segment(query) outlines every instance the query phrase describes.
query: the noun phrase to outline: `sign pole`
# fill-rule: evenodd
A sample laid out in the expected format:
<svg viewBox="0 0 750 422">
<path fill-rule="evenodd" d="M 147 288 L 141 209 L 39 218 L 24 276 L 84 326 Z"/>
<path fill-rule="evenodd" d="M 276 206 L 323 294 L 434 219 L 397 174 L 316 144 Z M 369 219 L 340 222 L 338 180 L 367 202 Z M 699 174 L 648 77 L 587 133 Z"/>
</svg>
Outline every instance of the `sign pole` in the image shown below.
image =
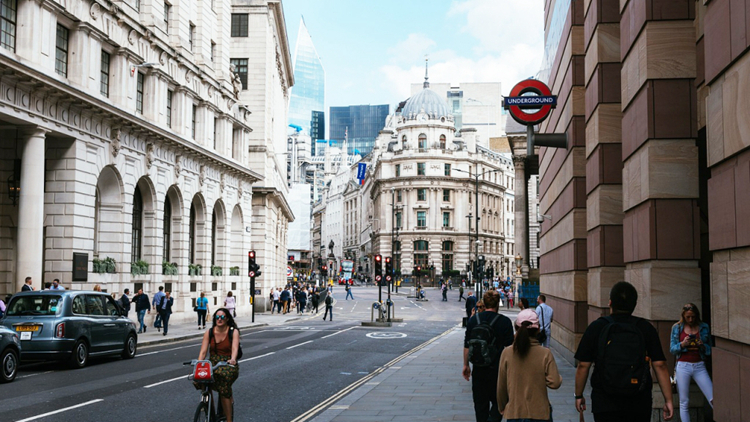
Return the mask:
<svg viewBox="0 0 750 422">
<path fill-rule="evenodd" d="M 251 302 L 251 313 L 252 317 L 251 322 L 255 323 L 255 304 L 254 306 L 255 298 L 255 277 L 250 277 Z"/>
</svg>

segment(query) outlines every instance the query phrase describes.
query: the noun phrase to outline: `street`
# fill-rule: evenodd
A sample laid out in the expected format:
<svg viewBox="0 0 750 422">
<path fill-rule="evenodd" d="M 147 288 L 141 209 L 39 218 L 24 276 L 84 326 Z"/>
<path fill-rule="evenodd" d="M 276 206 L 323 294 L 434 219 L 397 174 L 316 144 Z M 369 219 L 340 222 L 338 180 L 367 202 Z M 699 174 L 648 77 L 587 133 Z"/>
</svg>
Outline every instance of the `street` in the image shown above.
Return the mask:
<svg viewBox="0 0 750 422">
<path fill-rule="evenodd" d="M 258 316 L 258 320 L 271 321 L 267 326 L 242 331 L 243 358 L 240 362 L 240 375 L 234 386 L 236 421 L 291 421 L 358 381 L 368 377 L 390 362 L 459 324 L 464 311 L 463 302 L 459 303 L 457 289 L 449 292 L 449 302 L 441 302 L 438 290 L 428 289 L 429 302 L 417 302 L 402 295 L 393 295 L 397 317 L 404 318 L 404 323 L 396 323 L 390 328 L 361 327 L 361 321 L 370 321 L 370 306 L 377 298 L 377 287 L 354 287 L 354 300 L 343 300 L 344 288 L 335 288 L 334 322 L 322 321 L 323 306 L 318 315 L 308 315 L 287 324 L 273 325 L 273 318 L 282 319 L 279 315 Z M 88 367 L 78 370 L 70 370 L 57 363 L 23 365 L 16 381 L 4 387 L 0 403 L 4 421 L 67 421 L 138 420 L 142 421 L 191 420 L 201 395 L 186 378 L 191 369 L 181 363 L 197 358 L 201 339 L 196 339 L 152 346 L 140 345 L 136 359 L 126 361 L 115 358 L 93 359 Z"/>
</svg>

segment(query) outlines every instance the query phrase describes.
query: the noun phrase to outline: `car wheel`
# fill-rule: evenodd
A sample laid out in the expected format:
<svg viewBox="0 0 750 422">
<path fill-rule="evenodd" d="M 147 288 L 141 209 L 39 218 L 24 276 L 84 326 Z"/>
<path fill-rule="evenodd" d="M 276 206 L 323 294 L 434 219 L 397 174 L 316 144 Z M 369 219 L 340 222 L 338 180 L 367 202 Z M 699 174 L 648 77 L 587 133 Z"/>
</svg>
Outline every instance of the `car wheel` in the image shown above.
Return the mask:
<svg viewBox="0 0 750 422">
<path fill-rule="evenodd" d="M 123 359 L 131 359 L 135 357 L 137 349 L 137 342 L 136 337 L 133 333 L 129 334 L 125 343 L 124 349 L 121 355 Z"/>
<path fill-rule="evenodd" d="M 83 368 L 87 364 L 89 355 L 89 350 L 87 342 L 82 339 L 76 342 L 73 348 L 72 353 L 69 364 L 73 368 Z"/>
<path fill-rule="evenodd" d="M 19 362 L 18 354 L 12 348 L 6 348 L 0 356 L 0 363 L 2 366 L 0 369 L 1 374 L 0 379 L 0 383 L 7 383 L 13 381 L 15 378 L 17 373 Z"/>
</svg>

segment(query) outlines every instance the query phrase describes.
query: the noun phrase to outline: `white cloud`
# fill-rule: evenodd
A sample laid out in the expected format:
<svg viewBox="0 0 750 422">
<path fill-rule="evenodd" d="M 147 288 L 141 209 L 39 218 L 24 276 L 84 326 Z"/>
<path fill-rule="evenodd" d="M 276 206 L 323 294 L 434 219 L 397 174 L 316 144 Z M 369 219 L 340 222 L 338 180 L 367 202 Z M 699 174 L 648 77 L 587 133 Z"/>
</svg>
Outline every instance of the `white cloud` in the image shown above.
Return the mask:
<svg viewBox="0 0 750 422">
<path fill-rule="evenodd" d="M 390 60 L 395 63 L 406 63 L 413 62 L 414 58 L 423 56 L 431 51 L 435 47 L 436 42 L 425 35 L 420 33 L 412 33 L 404 40 L 399 42 L 394 46 L 388 49 L 387 53 L 391 56 Z"/>
</svg>

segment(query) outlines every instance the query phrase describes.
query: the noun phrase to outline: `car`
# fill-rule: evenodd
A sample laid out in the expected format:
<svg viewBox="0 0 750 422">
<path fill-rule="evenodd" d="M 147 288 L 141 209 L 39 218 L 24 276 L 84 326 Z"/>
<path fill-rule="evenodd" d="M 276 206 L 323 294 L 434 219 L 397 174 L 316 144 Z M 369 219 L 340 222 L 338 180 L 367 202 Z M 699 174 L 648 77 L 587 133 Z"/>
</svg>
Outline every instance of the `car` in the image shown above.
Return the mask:
<svg viewBox="0 0 750 422">
<path fill-rule="evenodd" d="M 7 383 L 13 381 L 16 376 L 19 364 L 20 348 L 20 342 L 18 334 L 14 331 L 0 325 L 0 383 Z"/>
<path fill-rule="evenodd" d="M 122 309 L 111 296 L 105 293 L 92 291 L 79 291 L 46 290 L 42 291 L 28 291 L 15 294 L 8 303 L 6 313 L 0 324 L 18 334 L 21 343 L 20 358 L 21 362 L 58 360 L 67 361 L 72 368 L 82 368 L 88 363 L 89 357 L 116 354 L 128 359 L 135 357 L 137 350 L 137 336 L 135 323 L 123 315 Z"/>
</svg>

